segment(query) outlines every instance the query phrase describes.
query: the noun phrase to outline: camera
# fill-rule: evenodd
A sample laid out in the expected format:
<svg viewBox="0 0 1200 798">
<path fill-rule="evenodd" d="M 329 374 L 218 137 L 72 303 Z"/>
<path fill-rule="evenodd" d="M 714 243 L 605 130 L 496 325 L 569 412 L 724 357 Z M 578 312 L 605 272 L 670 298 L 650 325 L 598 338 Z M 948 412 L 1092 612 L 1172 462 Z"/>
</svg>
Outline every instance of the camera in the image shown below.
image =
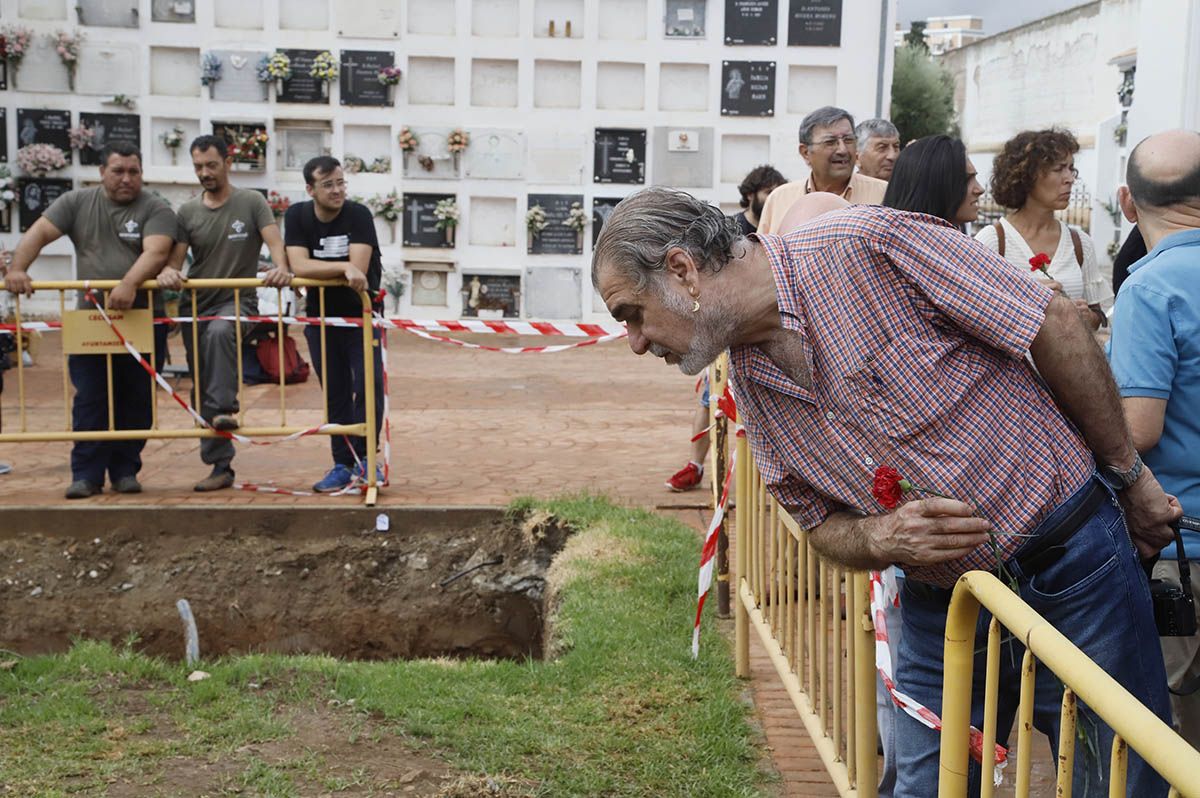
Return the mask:
<svg viewBox="0 0 1200 798">
<path fill-rule="evenodd" d="M 1200 519 L 1184 516 L 1174 525 L 1176 554 L 1179 573 L 1179 583 L 1166 579 L 1151 579 L 1149 584 L 1155 621 L 1158 633 L 1162 637 L 1191 636 L 1197 633 L 1196 611 L 1191 586 L 1189 563 L 1185 555 L 1180 529 L 1200 531 Z"/>
</svg>

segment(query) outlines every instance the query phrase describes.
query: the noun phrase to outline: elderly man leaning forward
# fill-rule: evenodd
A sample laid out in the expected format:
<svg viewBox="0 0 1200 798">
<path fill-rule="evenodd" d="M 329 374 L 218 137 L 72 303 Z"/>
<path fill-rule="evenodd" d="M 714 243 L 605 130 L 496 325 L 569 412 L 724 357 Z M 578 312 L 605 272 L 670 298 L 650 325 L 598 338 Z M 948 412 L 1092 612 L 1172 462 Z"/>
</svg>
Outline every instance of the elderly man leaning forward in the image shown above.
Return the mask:
<svg viewBox="0 0 1200 798">
<path fill-rule="evenodd" d="M 630 346 L 695 375 L 726 348 L 752 453 L 769 488 L 824 556 L 851 568 L 904 567 L 904 632 L 898 672 L 899 689 L 935 711 L 941 710 L 943 625 L 956 578 L 973 569 L 993 569 L 992 536 L 1022 598 L 1158 715 L 1167 719 L 1168 701 L 1146 580 L 1138 559 L 1162 548 L 1181 509 L 1142 464 L 1133 446 L 1106 360 L 1068 302 L 939 219 L 876 206 L 854 206 L 818 217 L 784 238 L 767 235 L 740 236 L 718 210 L 682 192 L 651 188 L 618 204 L 594 248 L 593 281 L 614 318 L 627 323 Z M 934 795 L 938 772 L 939 734 L 902 715 L 897 727 L 898 797 Z M 872 496 L 873 474 L 883 464 L 948 498 L 914 496 L 888 512 Z M 1000 709 L 998 739 L 1006 740 L 1015 714 L 1021 645 L 1011 640 L 1002 658 Z M 1044 668 L 1038 676 L 1034 722 L 1057 745 L 1061 688 Z M 1143 761 L 1131 755 L 1129 791 L 1136 796 L 1165 796 L 1167 786 Z M 1107 795 L 1108 785 L 1087 756 L 1076 756 L 1076 795 Z M 1098 752 L 1110 751 L 1111 730 L 1096 722 Z M 983 654 L 975 662 L 975 684 L 983 685 Z M 982 725 L 982 705 L 975 705 L 971 719 Z M 1024 357 L 1030 352 L 1041 379 Z M 982 640 L 989 618 L 979 620 Z"/>
<path fill-rule="evenodd" d="M 777 234 L 782 231 L 781 222 L 793 204 L 806 195 L 818 192 L 828 192 L 839 196 L 851 203 L 860 204 L 881 204 L 886 191 L 887 182 L 853 171 L 857 161 L 857 140 L 853 117 L 846 111 L 840 108 L 829 106 L 813 111 L 802 120 L 799 129 L 799 152 L 812 171 L 804 181 L 790 182 L 774 190 L 764 205 L 758 224 L 758 232 Z"/>
</svg>

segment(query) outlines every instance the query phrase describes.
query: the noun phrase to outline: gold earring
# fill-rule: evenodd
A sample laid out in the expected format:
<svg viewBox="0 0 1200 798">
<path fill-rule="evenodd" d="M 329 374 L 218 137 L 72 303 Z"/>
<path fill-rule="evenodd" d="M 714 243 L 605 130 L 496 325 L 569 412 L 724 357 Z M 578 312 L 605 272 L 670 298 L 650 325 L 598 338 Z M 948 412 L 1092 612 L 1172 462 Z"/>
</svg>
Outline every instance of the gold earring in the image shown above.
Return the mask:
<svg viewBox="0 0 1200 798">
<path fill-rule="evenodd" d="M 693 300 L 693 304 L 692 311 L 694 313 L 700 311 L 700 304 L 698 300 Z"/>
</svg>

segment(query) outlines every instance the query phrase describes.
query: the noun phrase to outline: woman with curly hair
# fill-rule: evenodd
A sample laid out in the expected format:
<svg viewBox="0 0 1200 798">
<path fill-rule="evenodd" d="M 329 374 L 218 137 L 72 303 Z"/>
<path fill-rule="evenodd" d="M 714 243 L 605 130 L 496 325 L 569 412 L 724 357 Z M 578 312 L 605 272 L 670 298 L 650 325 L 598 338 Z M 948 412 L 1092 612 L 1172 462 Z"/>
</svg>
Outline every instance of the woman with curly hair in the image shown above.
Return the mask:
<svg viewBox="0 0 1200 798">
<path fill-rule="evenodd" d="M 1010 212 L 1001 220 L 982 229 L 976 236 L 978 240 L 1026 272 L 1040 277 L 1044 274 L 1051 285 L 1073 299 L 1085 323 L 1094 330 L 1108 323 L 1101 303 L 1109 302 L 1113 296 L 1097 265 L 1093 241 L 1087 234 L 1057 219 L 1054 212 L 1066 209 L 1078 172 L 1074 166 L 1074 155 L 1080 148 L 1072 133 L 1059 127 L 1047 130 L 1022 132 L 1006 142 L 994 161 L 991 182 L 993 198 Z M 1032 265 L 1040 254 L 1044 272 Z"/>
</svg>

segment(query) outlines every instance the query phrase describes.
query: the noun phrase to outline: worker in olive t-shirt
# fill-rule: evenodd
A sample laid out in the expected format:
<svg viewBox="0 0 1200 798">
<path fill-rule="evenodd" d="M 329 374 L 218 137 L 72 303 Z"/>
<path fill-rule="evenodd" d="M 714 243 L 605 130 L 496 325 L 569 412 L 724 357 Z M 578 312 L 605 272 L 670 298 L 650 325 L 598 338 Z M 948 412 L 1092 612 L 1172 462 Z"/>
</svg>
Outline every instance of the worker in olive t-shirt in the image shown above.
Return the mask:
<svg viewBox="0 0 1200 798">
<path fill-rule="evenodd" d="M 77 279 L 117 279 L 122 282 L 105 297 L 110 308 L 148 307 L 147 295 L 136 290 L 143 281 L 155 278 L 166 262 L 177 227 L 176 217 L 164 200 L 142 190 L 142 164 L 139 149 L 125 143 L 112 143 L 101 151 L 100 186 L 70 191 L 58 198 L 19 240 L 5 284 L 7 291 L 29 295 L 32 291 L 28 268 L 46 245 L 66 234 L 75 246 Z M 151 428 L 154 384 L 137 361 L 129 355 L 112 355 L 113 396 L 111 409 L 108 400 L 107 355 L 70 355 L 67 368 L 76 391 L 72 407 L 72 428 L 77 431 L 108 430 L 111 410 L 115 430 Z M 76 441 L 71 452 L 72 482 L 65 494 L 68 499 L 86 498 L 102 491 L 106 472 L 115 492 L 138 493 L 142 488 L 137 478 L 145 439 L 121 441 Z M 154 366 L 160 370 L 166 353 L 166 328 L 156 324 L 154 336 Z M 91 302 L 80 296 L 80 307 L 92 307 Z M 155 308 L 161 308 L 161 294 L 155 293 Z"/>
<path fill-rule="evenodd" d="M 256 278 L 262 245 L 267 243 L 274 266 L 264 278 L 267 285 L 286 286 L 291 279 L 280 230 L 262 193 L 233 187 L 228 178 L 232 161 L 225 139 L 207 134 L 194 140 L 189 151 L 204 193 L 180 207 L 178 235 L 168 266 L 159 277 L 160 285 L 170 288 L 187 287 L 185 279 Z M 215 429 L 229 431 L 239 426 L 236 322 L 226 319 L 187 323 L 182 332 L 193 381 L 195 407 Z M 231 464 L 235 451 L 233 442 L 224 436 L 201 439 L 201 460 L 212 467 L 211 473 L 195 485 L 195 491 L 207 492 L 232 486 L 235 477 Z M 196 289 L 196 311 L 199 316 L 236 316 L 235 291 L 231 288 Z M 242 316 L 257 314 L 257 293 L 253 287 L 239 290 Z M 184 279 L 180 272 L 190 246 L 194 258 Z M 182 310 L 186 316 L 192 314 L 191 296 L 185 294 Z M 242 322 L 243 334 L 247 334 L 252 323 Z"/>
</svg>

